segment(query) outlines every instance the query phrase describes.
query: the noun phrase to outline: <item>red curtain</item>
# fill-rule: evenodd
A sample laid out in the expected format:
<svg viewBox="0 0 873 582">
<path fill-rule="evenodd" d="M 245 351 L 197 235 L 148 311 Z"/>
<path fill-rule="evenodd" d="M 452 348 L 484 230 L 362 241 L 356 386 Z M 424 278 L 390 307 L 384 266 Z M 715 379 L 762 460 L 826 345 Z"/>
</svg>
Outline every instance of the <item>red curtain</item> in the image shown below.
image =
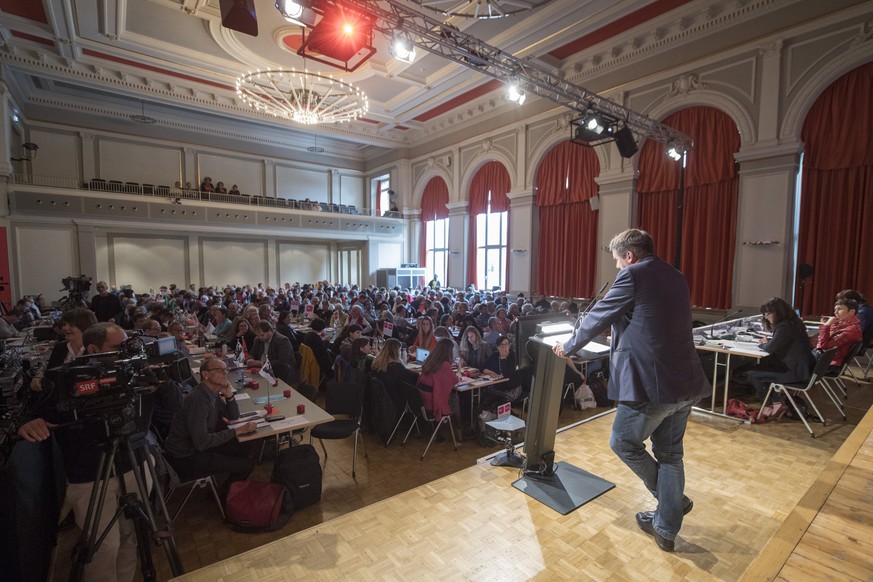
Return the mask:
<svg viewBox="0 0 873 582">
<path fill-rule="evenodd" d="M 536 179 L 536 198 L 539 209 L 539 238 L 537 264 L 537 292 L 549 296 L 563 296 L 568 297 L 589 296 L 594 293 L 597 252 L 597 211 L 592 210 L 588 200 L 600 191 L 594 179 L 600 174 L 599 160 L 593 149 L 577 145 L 567 141 L 558 145 L 549 152 L 538 169 Z"/>
<path fill-rule="evenodd" d="M 434 220 L 448 218 L 448 210 L 447 205 L 449 198 L 448 189 L 444 180 L 438 176 L 434 176 L 426 185 L 422 196 L 421 207 L 421 231 L 419 241 L 419 265 L 425 266 L 427 262 L 426 229 L 426 222 Z"/>
<path fill-rule="evenodd" d="M 477 276 L 477 215 L 488 213 L 488 197 L 490 191 L 491 197 L 491 212 L 503 212 L 509 210 L 509 200 L 507 195 L 511 186 L 511 180 L 508 172 L 501 162 L 491 161 L 482 166 L 473 177 L 470 188 L 468 209 L 469 219 L 467 262 L 467 271 L 466 276 L 468 284 L 476 284 Z M 503 262 L 508 265 L 508 252 Z"/>
<path fill-rule="evenodd" d="M 738 185 L 734 155 L 740 148 L 740 136 L 736 125 L 728 115 L 712 107 L 692 107 L 669 116 L 662 122 L 689 135 L 695 146 L 687 153 L 680 269 L 689 281 L 692 305 L 720 308 L 730 308 L 734 258 Z M 649 140 L 642 149 L 639 162 L 639 179 L 637 183 L 639 227 L 649 232 L 655 241 L 656 253 L 667 262 L 674 263 L 678 228 L 676 213 L 679 199 L 680 164 L 666 157 L 666 144 Z"/>
<path fill-rule="evenodd" d="M 873 141 L 873 113 L 870 105 L 873 98 L 873 62 L 853 70 L 837 80 L 821 94 L 808 113 L 801 134 L 805 147 L 802 175 L 798 262 L 813 265 L 814 274 L 804 291 L 801 308 L 803 313 L 823 314 L 831 311 L 835 294 L 842 289 L 854 288 L 869 296 L 873 290 L 873 270 L 864 258 L 869 256 L 869 244 L 873 237 Z"/>
</svg>

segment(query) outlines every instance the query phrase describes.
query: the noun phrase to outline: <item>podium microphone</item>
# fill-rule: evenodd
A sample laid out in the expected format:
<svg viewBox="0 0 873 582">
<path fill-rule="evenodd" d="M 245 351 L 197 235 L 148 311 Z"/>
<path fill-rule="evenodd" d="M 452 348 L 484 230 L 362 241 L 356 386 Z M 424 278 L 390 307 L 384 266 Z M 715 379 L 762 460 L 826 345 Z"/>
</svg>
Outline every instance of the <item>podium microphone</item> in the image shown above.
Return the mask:
<svg viewBox="0 0 873 582">
<path fill-rule="evenodd" d="M 610 283 L 610 281 L 606 281 L 597 292 L 594 296 L 590 302 L 586 307 L 584 311 L 579 314 L 574 324 L 573 329 L 574 334 L 579 325 L 584 318 L 590 311 L 593 307 L 596 302 L 598 297 L 603 293 Z"/>
<path fill-rule="evenodd" d="M 710 326 L 710 332 L 707 339 L 716 339 L 714 336 L 714 329 L 716 325 L 725 321 L 743 312 L 742 307 L 737 309 L 729 312 Z"/>
</svg>

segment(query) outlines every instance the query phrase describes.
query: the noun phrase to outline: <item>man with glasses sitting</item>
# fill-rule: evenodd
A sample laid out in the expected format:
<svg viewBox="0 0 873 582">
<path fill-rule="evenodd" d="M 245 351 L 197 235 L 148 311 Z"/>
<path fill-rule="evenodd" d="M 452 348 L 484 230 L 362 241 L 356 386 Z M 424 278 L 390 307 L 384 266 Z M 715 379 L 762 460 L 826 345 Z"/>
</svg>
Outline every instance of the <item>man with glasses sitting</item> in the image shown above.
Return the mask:
<svg viewBox="0 0 873 582">
<path fill-rule="evenodd" d="M 185 398 L 181 412 L 175 415 L 165 445 L 168 459 L 182 480 L 190 480 L 218 473 L 229 473 L 228 477 L 221 489 L 225 494 L 231 482 L 246 479 L 254 469 L 254 463 L 248 456 L 250 447 L 238 442 L 237 437 L 256 430 L 256 422 L 248 422 L 233 428 L 219 429 L 219 419 L 226 423 L 240 418 L 239 406 L 234 398 L 233 388 L 227 380 L 228 369 L 225 363 L 216 359 L 204 361 L 200 369 L 201 383 Z"/>
</svg>

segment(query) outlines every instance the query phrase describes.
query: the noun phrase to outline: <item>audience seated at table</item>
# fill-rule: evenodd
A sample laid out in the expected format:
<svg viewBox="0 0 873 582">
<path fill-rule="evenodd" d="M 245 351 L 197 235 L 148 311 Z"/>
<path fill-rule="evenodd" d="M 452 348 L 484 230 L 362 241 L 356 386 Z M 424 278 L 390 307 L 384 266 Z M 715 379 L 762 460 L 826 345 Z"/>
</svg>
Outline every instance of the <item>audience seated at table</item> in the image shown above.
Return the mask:
<svg viewBox="0 0 873 582">
<path fill-rule="evenodd" d="M 440 339 L 423 364 L 418 384 L 425 410 L 432 414 L 438 420 L 447 415 L 452 415 L 457 440 L 462 440 L 460 409 L 457 394 L 454 389 L 460 378 L 452 366 L 452 358 L 453 348 L 452 343 L 446 338 Z"/>
<path fill-rule="evenodd" d="M 319 366 L 321 374 L 328 378 L 333 378 L 333 373 L 332 367 L 333 363 L 333 358 L 328 348 L 323 334 L 326 327 L 324 320 L 317 318 L 310 323 L 310 331 L 303 336 L 302 343 L 310 347 Z"/>
<path fill-rule="evenodd" d="M 276 333 L 273 324 L 268 321 L 260 321 L 257 328 L 256 338 L 246 365 L 250 367 L 262 367 L 267 360 L 272 368 L 273 376 L 294 387 L 298 386 L 300 382 L 294 349 L 289 339 L 281 334 Z"/>
<path fill-rule="evenodd" d="M 860 322 L 857 316 L 858 306 L 856 301 L 849 299 L 837 299 L 834 305 L 834 316 L 830 317 L 820 328 L 816 349 L 823 351 L 837 347 L 837 351 L 831 363 L 830 372 L 835 372 L 839 370 L 852 347 L 862 340 Z"/>
<path fill-rule="evenodd" d="M 814 363 L 809 336 L 804 324 L 787 302 L 780 298 L 771 298 L 760 307 L 765 330 L 772 333 L 771 338 L 759 340 L 759 346 L 768 354 L 746 372 L 747 379 L 753 386 L 763 406 L 771 403 L 763 402 L 771 383 L 800 382 L 808 380 Z M 781 402 L 781 393 L 774 398 L 774 402 Z"/>
<path fill-rule="evenodd" d="M 301 340 L 291 326 L 292 313 L 289 311 L 281 311 L 278 316 L 276 326 L 276 331 L 285 336 L 290 340 L 295 350 L 300 348 Z"/>
<path fill-rule="evenodd" d="M 460 347 L 460 357 L 464 365 L 479 369 L 483 369 L 488 359 L 494 351 L 491 345 L 484 342 L 478 329 L 473 326 L 469 326 L 463 331 Z"/>
<path fill-rule="evenodd" d="M 348 359 L 351 366 L 364 371 L 366 370 L 368 362 L 368 358 L 372 352 L 372 348 L 370 344 L 370 339 L 365 337 L 359 337 L 352 342 L 349 352 L 349 357 Z"/>
<path fill-rule="evenodd" d="M 227 366 L 220 359 L 207 359 L 200 368 L 201 383 L 185 397 L 180 414 L 175 415 L 165 442 L 165 448 L 169 462 L 184 481 L 215 474 L 228 473 L 227 477 L 221 488 L 223 499 L 231 482 L 246 479 L 254 469 L 254 462 L 249 458 L 250 446 L 237 440 L 239 436 L 255 430 L 255 422 L 243 423 L 234 429 L 217 427 L 222 419 L 237 420 L 240 416 L 239 407 L 234 397 L 234 391 L 227 379 Z"/>
<path fill-rule="evenodd" d="M 836 299 L 845 299 L 854 300 L 857 304 L 858 308 L 856 314 L 858 318 L 863 338 L 867 339 L 868 343 L 873 339 L 873 308 L 868 304 L 867 299 L 863 294 L 855 290 L 847 289 L 837 294 Z"/>
<path fill-rule="evenodd" d="M 419 374 L 407 368 L 401 357 L 402 343 L 394 337 L 386 340 L 381 350 L 370 366 L 370 373 L 384 384 L 399 411 L 403 409 L 405 400 L 404 385 L 417 385 Z"/>
<path fill-rule="evenodd" d="M 485 387 L 482 391 L 480 405 L 481 409 L 491 412 L 495 412 L 498 405 L 505 403 L 512 403 L 522 395 L 522 377 L 517 368 L 516 358 L 511 351 L 511 342 L 508 337 L 500 335 L 496 342 L 496 350 L 488 358 L 481 370 L 488 376 L 508 378 L 506 382 Z"/>
<path fill-rule="evenodd" d="M 415 339 L 410 347 L 412 349 L 420 347 L 427 350 L 431 350 L 435 348 L 437 344 L 437 340 L 433 334 L 434 323 L 428 316 L 420 316 L 417 321 L 417 333 Z"/>
</svg>

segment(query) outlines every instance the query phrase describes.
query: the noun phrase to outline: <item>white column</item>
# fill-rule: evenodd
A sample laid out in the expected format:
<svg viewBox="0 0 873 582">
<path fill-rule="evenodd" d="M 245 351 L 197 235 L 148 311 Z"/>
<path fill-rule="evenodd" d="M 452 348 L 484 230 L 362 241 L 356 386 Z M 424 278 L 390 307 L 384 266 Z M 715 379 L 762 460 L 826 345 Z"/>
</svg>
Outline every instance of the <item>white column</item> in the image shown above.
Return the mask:
<svg viewBox="0 0 873 582">
<path fill-rule="evenodd" d="M 466 277 L 468 226 L 468 201 L 450 202 L 446 205 L 449 210 L 449 249 L 447 285 L 458 288 L 464 288 L 468 283 Z"/>
<path fill-rule="evenodd" d="M 599 176 L 594 180 L 599 184 L 598 211 L 598 243 L 596 277 L 596 284 L 598 288 L 603 282 L 614 280 L 616 274 L 615 266 L 610 253 L 606 249 L 611 239 L 618 233 L 635 225 L 636 219 L 637 196 L 634 189 L 635 177 L 631 174 L 608 174 Z"/>
<path fill-rule="evenodd" d="M 413 201 L 412 199 L 414 187 L 412 173 L 412 166 L 409 160 L 405 159 L 398 161 L 395 169 L 394 174 L 391 178 L 391 188 L 395 193 L 395 203 L 397 207 L 403 210 L 405 218 L 407 212 L 407 208 L 411 208 Z"/>
<path fill-rule="evenodd" d="M 340 182 L 341 178 L 339 170 L 331 169 L 329 176 L 329 182 L 328 203 L 340 203 L 340 198 L 341 186 Z M 368 204 L 369 207 L 375 208 L 374 204 Z"/>
<path fill-rule="evenodd" d="M 277 189 L 275 167 L 275 162 L 272 160 L 264 160 L 264 169 L 263 188 L 264 196 L 268 198 L 276 198 L 277 194 Z"/>
<path fill-rule="evenodd" d="M 183 187 L 186 182 L 191 182 L 192 188 L 199 190 L 200 182 L 196 152 L 194 148 L 184 147 L 183 152 L 184 158 L 183 162 L 184 166 L 184 175 L 182 181 Z"/>
<path fill-rule="evenodd" d="M 97 246 L 96 235 L 94 226 L 77 225 L 78 260 L 79 268 L 79 273 L 91 277 L 95 282 L 98 280 L 97 255 Z"/>
<path fill-rule="evenodd" d="M 12 152 L 12 105 L 10 101 L 11 96 L 5 82 L 0 79 L 0 117 L 2 125 L 2 131 L 0 131 L 0 150 L 3 154 L 0 158 L 0 175 L 9 176 L 14 172 L 13 165 L 10 159 L 12 157 L 20 157 L 19 152 Z"/>
<path fill-rule="evenodd" d="M 87 132 L 79 132 L 80 145 L 82 159 L 81 160 L 81 176 L 86 182 L 92 178 L 99 178 L 97 164 L 97 159 L 95 145 L 95 135 Z"/>
<path fill-rule="evenodd" d="M 795 210 L 796 184 L 801 143 L 769 148 L 743 149 L 734 157 L 741 162 L 737 214 L 736 243 L 733 282 L 733 306 L 754 312 L 769 297 L 781 297 L 792 304 L 791 290 L 794 272 L 793 259 L 795 248 L 793 238 L 793 225 Z M 768 240 L 771 244 L 748 244 Z"/>
<path fill-rule="evenodd" d="M 403 208 L 402 215 L 405 220 L 404 237 L 404 262 L 408 262 L 419 263 L 419 251 L 420 239 L 425 236 L 425 232 L 421 222 L 421 209 L 415 210 Z"/>
<path fill-rule="evenodd" d="M 532 191 L 522 190 L 506 194 L 510 200 L 509 225 L 509 279 L 507 283 L 507 290 L 514 294 L 522 291 L 527 297 L 531 294 L 535 274 L 534 269 L 536 253 L 536 239 L 534 231 L 534 225 L 538 224 L 538 210 L 535 204 L 535 197 Z"/>
<path fill-rule="evenodd" d="M 198 289 L 205 284 L 204 277 L 201 266 L 200 255 L 200 246 L 199 237 L 193 234 L 189 234 L 187 247 L 188 257 L 188 280 L 186 286 L 193 282 Z"/>
<path fill-rule="evenodd" d="M 759 49 L 762 58 L 760 110 L 758 125 L 758 133 L 757 144 L 776 144 L 778 138 L 779 122 L 782 118 L 780 111 L 780 84 L 782 77 L 781 64 L 782 40 L 779 39 L 766 46 Z"/>
</svg>

